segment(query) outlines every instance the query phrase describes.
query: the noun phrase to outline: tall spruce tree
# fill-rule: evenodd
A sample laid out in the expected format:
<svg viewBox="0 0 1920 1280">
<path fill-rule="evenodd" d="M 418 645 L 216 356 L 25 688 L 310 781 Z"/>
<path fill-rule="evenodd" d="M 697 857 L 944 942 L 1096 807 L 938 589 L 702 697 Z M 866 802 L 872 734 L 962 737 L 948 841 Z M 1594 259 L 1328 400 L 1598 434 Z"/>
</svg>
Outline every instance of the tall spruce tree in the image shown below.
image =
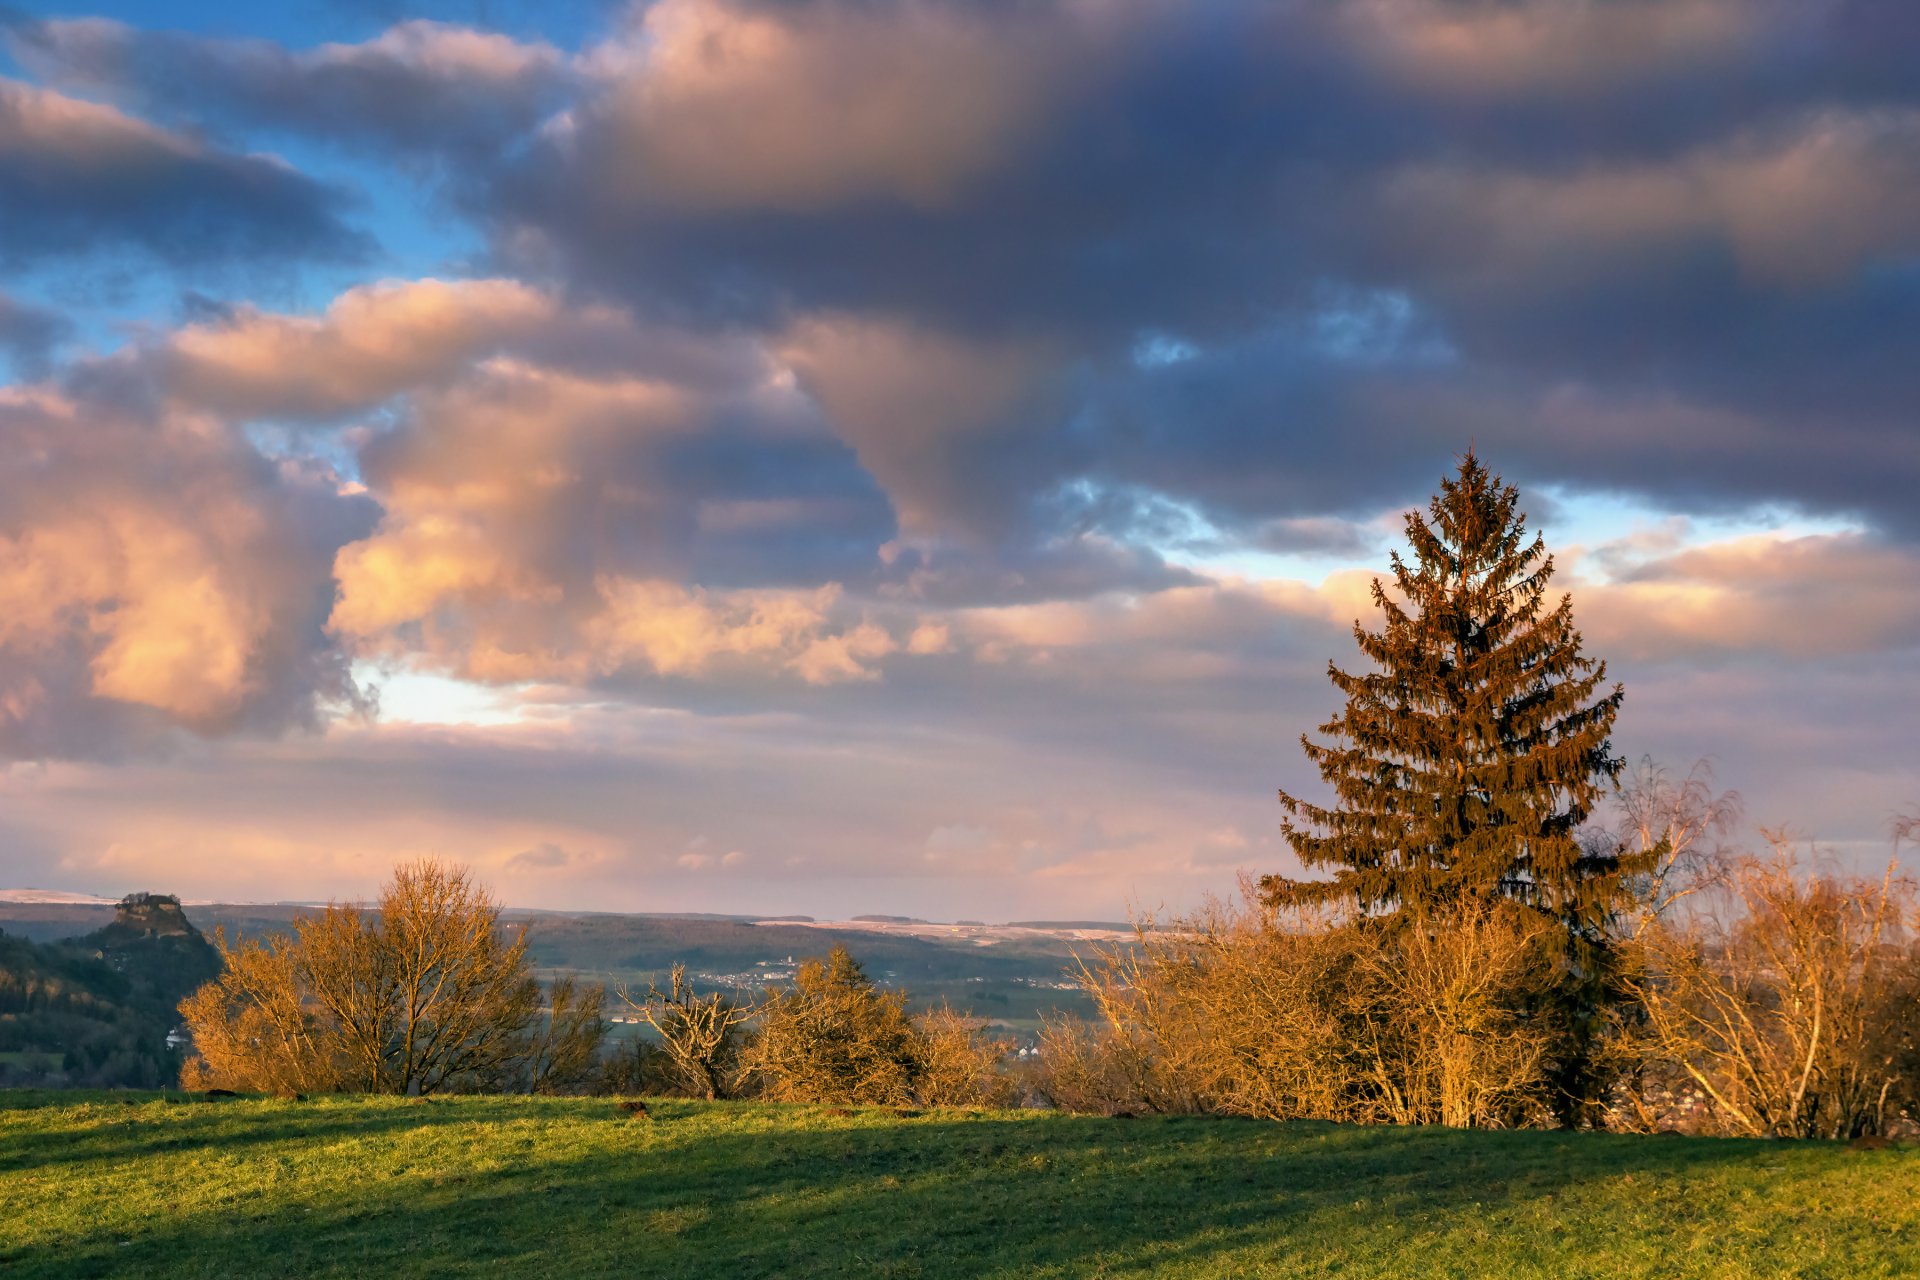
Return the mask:
<svg viewBox="0 0 1920 1280">
<path fill-rule="evenodd" d="M 1385 624 L 1377 634 L 1355 622 L 1355 639 L 1376 670 L 1354 675 L 1329 662 L 1330 680 L 1348 698 L 1345 709 L 1320 728 L 1330 741 L 1301 737 L 1307 755 L 1333 789 L 1338 803 L 1325 808 L 1281 791 L 1286 839 L 1307 869 L 1332 871 L 1330 880 L 1262 879 L 1272 904 L 1342 903 L 1368 916 L 1427 915 L 1500 900 L 1516 901 L 1551 917 L 1578 939 L 1601 940 L 1630 867 L 1621 850 L 1582 846 L 1578 829 L 1620 771 L 1608 737 L 1625 691 L 1605 688 L 1606 666 L 1583 655 L 1568 595 L 1549 605 L 1548 588 L 1554 566 L 1538 534 L 1529 539 L 1517 494 L 1469 453 L 1430 504 L 1430 519 L 1409 511 L 1405 527 L 1414 562 L 1392 555 L 1393 593 L 1377 578 L 1371 592 Z"/>
<path fill-rule="evenodd" d="M 1301 736 L 1306 752 L 1338 799 L 1327 808 L 1280 791 L 1286 838 L 1306 868 L 1332 872 L 1327 879 L 1262 878 L 1270 905 L 1340 904 L 1373 921 L 1441 929 L 1460 910 L 1511 902 L 1555 922 L 1526 1013 L 1553 1036 L 1548 1069 L 1562 1123 L 1578 1124 L 1595 1116 L 1609 1083 L 1602 1046 L 1609 1013 L 1624 998 L 1609 929 L 1630 877 L 1645 871 L 1660 852 L 1635 853 L 1581 838 L 1580 827 L 1621 770 L 1608 739 L 1625 691 L 1606 687 L 1606 665 L 1583 655 L 1568 596 L 1548 602 L 1553 562 L 1538 534 L 1529 539 L 1517 494 L 1469 453 L 1430 504 L 1430 519 L 1409 511 L 1405 527 L 1415 563 L 1392 556 L 1394 592 L 1375 579 L 1372 595 L 1385 623 L 1377 634 L 1355 622 L 1355 639 L 1376 670 L 1355 675 L 1329 663 L 1329 677 L 1348 700 L 1345 709 L 1320 728 L 1326 743 Z"/>
</svg>

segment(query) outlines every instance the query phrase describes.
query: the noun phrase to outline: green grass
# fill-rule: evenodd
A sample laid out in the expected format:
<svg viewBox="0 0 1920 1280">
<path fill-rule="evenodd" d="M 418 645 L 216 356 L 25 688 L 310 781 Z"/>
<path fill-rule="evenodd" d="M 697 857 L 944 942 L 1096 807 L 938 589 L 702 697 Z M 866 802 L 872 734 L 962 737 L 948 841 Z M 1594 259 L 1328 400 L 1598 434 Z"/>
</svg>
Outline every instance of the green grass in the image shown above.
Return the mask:
<svg viewBox="0 0 1920 1280">
<path fill-rule="evenodd" d="M 492 1098 L 205 1102 L 175 1096 L 0 1094 L 0 1274 L 12 1280 L 49 1276 L 894 1276 L 1318 1276 L 1361 1277 L 1896 1276 L 1920 1274 L 1920 1152 L 1855 1152 L 1830 1144 L 1344 1127 L 1187 1118 L 1120 1120 L 1027 1113 L 834 1114 L 823 1108 L 653 1102 L 655 1121 L 629 1120 L 606 1100 Z"/>
</svg>

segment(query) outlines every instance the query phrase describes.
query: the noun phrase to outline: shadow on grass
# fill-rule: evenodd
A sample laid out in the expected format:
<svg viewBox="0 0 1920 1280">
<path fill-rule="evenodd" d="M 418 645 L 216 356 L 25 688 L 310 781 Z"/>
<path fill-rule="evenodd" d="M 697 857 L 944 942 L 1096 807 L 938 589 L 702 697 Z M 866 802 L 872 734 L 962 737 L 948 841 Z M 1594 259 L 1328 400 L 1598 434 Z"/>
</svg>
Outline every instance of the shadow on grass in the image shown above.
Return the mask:
<svg viewBox="0 0 1920 1280">
<path fill-rule="evenodd" d="M 392 1135 L 437 1125 L 469 1125 L 479 1121 L 525 1117 L 523 1099 L 408 1099 L 328 1098 L 305 1104 L 244 1097 L 209 1100 L 198 1094 L 99 1094 L 83 1096 L 42 1093 L 40 1107 L 0 1103 L 0 1114 L 59 1109 L 69 1112 L 70 1122 L 57 1130 L 60 1140 L 50 1147 L 41 1133 L 30 1138 L 0 1127 L 0 1174 L 95 1162 L 112 1163 L 172 1152 L 215 1148 L 227 1152 L 270 1144 Z"/>
<path fill-rule="evenodd" d="M 1172 1268 L 1203 1269 L 1232 1251 L 1254 1249 L 1282 1274 L 1317 1274 L 1310 1258 L 1336 1256 L 1356 1240 L 1386 1256 L 1436 1223 L 1550 1200 L 1585 1182 L 1632 1173 L 1680 1179 L 1753 1159 L 1762 1144 L 1533 1133 L 1476 1133 L 1162 1117 L 1123 1122 L 1090 1117 L 933 1114 L 907 1121 L 867 1112 L 839 1122 L 816 1109 L 656 1104 L 657 1122 L 627 1121 L 610 1103 L 461 1100 L 431 1108 L 379 1102 L 262 1110 L 252 1137 L 237 1111 L 202 1134 L 207 1150 L 225 1153 L 236 1141 L 283 1142 L 350 1133 L 416 1136 L 404 1152 L 370 1143 L 352 1177 L 324 1185 L 289 1185 L 277 1196 L 80 1232 L 0 1255 L 9 1276 L 208 1275 L 897 1276 L 1145 1275 Z M 555 1121 L 504 1167 L 473 1173 L 459 1163 L 482 1135 L 468 1125 L 532 1115 Z M 81 1159 L 152 1160 L 161 1172 L 177 1149 L 142 1147 L 139 1128 Z M 1458 1275 L 1478 1275 L 1474 1257 L 1459 1257 Z M 421 1146 L 444 1140 L 443 1160 Z"/>
</svg>

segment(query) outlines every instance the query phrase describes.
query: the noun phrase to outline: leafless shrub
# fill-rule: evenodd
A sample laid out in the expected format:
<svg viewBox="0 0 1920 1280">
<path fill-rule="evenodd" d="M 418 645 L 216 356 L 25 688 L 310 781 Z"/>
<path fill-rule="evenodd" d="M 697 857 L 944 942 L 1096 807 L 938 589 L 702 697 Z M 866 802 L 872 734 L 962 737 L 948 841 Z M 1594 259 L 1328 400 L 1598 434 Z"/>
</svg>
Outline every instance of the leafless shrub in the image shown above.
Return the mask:
<svg viewBox="0 0 1920 1280">
<path fill-rule="evenodd" d="M 1220 903 L 1156 929 L 1143 921 L 1132 946 L 1102 948 L 1082 964 L 1080 978 L 1100 1013 L 1097 1027 L 1050 1026 L 1043 1040 L 1043 1087 L 1058 1106 L 1091 1110 L 1208 1111 L 1262 1117 L 1488 1125 L 1538 1112 L 1546 1037 L 1526 1024 L 1520 1009 L 1539 940 L 1519 913 L 1465 912 L 1445 921 L 1389 927 L 1313 914 L 1277 915 L 1261 906 L 1250 885 L 1239 907 Z"/>
<path fill-rule="evenodd" d="M 1010 1040 L 989 1034 L 984 1019 L 962 1014 L 944 1005 L 913 1020 L 919 1041 L 919 1062 L 914 1094 L 919 1105 L 958 1107 L 1006 1107 L 1016 1102 L 1017 1085 L 1003 1066 L 1015 1047 Z"/>
<path fill-rule="evenodd" d="M 180 1007 L 192 1038 L 195 1053 L 182 1066 L 181 1085 L 193 1091 L 222 1088 L 273 1093 L 338 1091 L 347 1088 L 351 1065 L 337 1029 L 324 1021 L 305 996 L 300 974 L 304 963 L 292 938 L 275 937 L 264 943 L 244 940 L 231 944 L 222 928 L 213 937 L 225 965 L 220 978 L 197 989 Z"/>
<path fill-rule="evenodd" d="M 1045 1020 L 1039 1039 L 1039 1059 L 1034 1071 L 1034 1086 L 1047 1103 L 1061 1110 L 1083 1113 L 1112 1114 L 1168 1109 L 1166 1092 L 1148 1083 L 1155 1072 L 1136 1027 L 1108 1022 L 1091 1023 L 1075 1018 L 1055 1017 Z"/>
<path fill-rule="evenodd" d="M 748 999 L 717 992 L 696 993 L 686 980 L 685 966 L 677 963 L 672 969 L 667 992 L 651 984 L 639 1000 L 623 989 L 620 993 L 622 1001 L 659 1036 L 669 1080 L 676 1091 L 711 1100 L 735 1096 L 741 1088 L 743 1075 L 742 1050 L 746 1040 L 746 1025 L 756 1012 Z"/>
<path fill-rule="evenodd" d="M 424 1095 L 448 1089 L 515 1089 L 550 1087 L 590 1058 L 601 1034 L 599 989 L 566 988 L 543 1023 L 540 987 L 531 974 L 523 933 L 510 937 L 500 928 L 498 904 L 459 867 L 424 859 L 397 869 L 374 913 L 332 905 L 319 915 L 295 918 L 291 935 L 233 945 L 217 937 L 227 970 L 181 1005 L 197 1054 L 182 1075 L 188 1086 L 303 1093 L 343 1090 Z"/>
<path fill-rule="evenodd" d="M 1920 970 L 1903 934 L 1917 902 L 1913 883 L 1897 876 L 1893 862 L 1879 881 L 1803 870 L 1803 857 L 1785 836 L 1772 833 L 1770 857 L 1736 859 L 1718 876 L 1719 910 L 1702 909 L 1644 932 L 1638 996 L 1645 1015 L 1643 1051 L 1656 1068 L 1698 1090 L 1707 1102 L 1707 1125 L 1720 1132 L 1754 1135 L 1842 1138 L 1883 1131 L 1902 1105 L 1911 1105 L 1915 1081 L 1914 1017 Z"/>
<path fill-rule="evenodd" d="M 1544 1067 L 1552 1036 L 1522 1013 L 1527 995 L 1538 974 L 1546 923 L 1522 911 L 1489 907 L 1464 910 L 1441 920 L 1413 921 L 1388 935 L 1359 941 L 1351 1023 L 1362 1031 L 1361 1060 L 1370 1089 L 1365 1091 L 1380 1119 L 1399 1124 L 1441 1124 L 1454 1127 L 1506 1127 L 1544 1115 Z"/>
</svg>

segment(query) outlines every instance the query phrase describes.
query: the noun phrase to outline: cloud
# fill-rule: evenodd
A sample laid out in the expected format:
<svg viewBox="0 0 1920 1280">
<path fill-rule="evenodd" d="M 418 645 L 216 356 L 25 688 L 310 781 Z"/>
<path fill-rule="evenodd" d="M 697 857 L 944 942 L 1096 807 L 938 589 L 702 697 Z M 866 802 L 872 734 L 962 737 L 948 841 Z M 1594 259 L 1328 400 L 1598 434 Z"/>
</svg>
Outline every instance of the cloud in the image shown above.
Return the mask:
<svg viewBox="0 0 1920 1280">
<path fill-rule="evenodd" d="M 551 842 L 544 842 L 513 855 L 505 861 L 505 869 L 511 872 L 540 872 L 555 871 L 592 861 L 591 857 L 579 855 Z"/>
<path fill-rule="evenodd" d="M 1395 78 L 1420 89 L 1482 100 L 1520 95 L 1613 92 L 1667 76 L 1697 74 L 1702 67 L 1739 63 L 1817 31 L 1819 4 L 1796 5 L 1777 0 L 1631 0 L 1603 5 L 1569 5 L 1537 0 L 1363 0 L 1336 10 L 1335 26 L 1358 53 Z"/>
<path fill-rule="evenodd" d="M 418 19 L 399 23 L 364 43 L 326 44 L 296 53 L 267 40 L 214 38 L 140 29 L 102 18 L 15 20 L 5 33 L 13 57 L 38 77 L 80 92 L 106 95 L 142 109 L 230 120 L 383 145 L 411 152 L 484 152 L 529 129 L 555 105 L 571 76 L 566 59 L 549 44 L 527 43 L 471 27 Z"/>
<path fill-rule="evenodd" d="M 0 264 L 15 269 L 54 255 L 88 254 L 120 247 L 137 248 L 174 267 L 255 258 L 353 260 L 366 256 L 371 241 L 341 220 L 342 195 L 269 156 L 228 153 L 138 120 L 115 109 L 10 80 L 0 79 L 0 216 L 7 228 Z"/>
<path fill-rule="evenodd" d="M 1089 26 L 1069 9 L 993 10 L 919 0 L 878 6 L 839 0 L 776 7 L 747 0 L 664 0 L 641 8 L 635 28 L 594 50 L 586 63 L 601 91 L 549 128 L 549 137 L 581 171 L 598 174 L 596 197 L 627 206 L 663 206 L 689 212 L 750 208 L 809 213 L 876 198 L 919 206 L 940 206 L 1004 163 L 1079 76 L 1061 55 Z"/>
<path fill-rule="evenodd" d="M 589 682 L 630 670 L 664 676 L 703 676 L 716 660 L 759 659 L 815 683 L 868 676 L 870 661 L 888 652 L 856 618 L 836 619 L 839 588 L 815 566 L 794 565 L 802 584 L 709 588 L 688 582 L 705 543 L 773 545 L 844 497 L 806 491 L 822 481 L 801 470 L 769 477 L 802 489 L 763 493 L 740 459 L 837 451 L 803 400 L 766 360 L 743 353 L 722 371 L 712 350 L 691 361 L 671 358 L 684 341 L 659 343 L 651 358 L 615 362 L 573 359 L 561 334 L 608 332 L 641 347 L 645 336 L 614 312 L 570 310 L 531 290 L 501 282 L 444 285 L 429 282 L 354 292 L 313 322 L 251 313 L 218 328 L 178 334 L 166 348 L 172 382 L 197 402 L 253 411 L 336 413 L 404 393 L 395 427 L 367 435 L 359 453 L 362 477 L 385 511 L 373 535 L 339 551 L 331 633 L 361 652 L 423 659 L 476 680 Z M 717 470 L 721 448 L 733 459 Z"/>
<path fill-rule="evenodd" d="M 170 336 L 158 353 L 169 391 L 206 408 L 243 417 L 329 418 L 367 409 L 397 394 L 442 379 L 459 368 L 555 320 L 560 307 L 543 292 L 510 280 L 427 281 L 386 281 L 349 289 L 317 316 L 277 315 L 243 304 L 215 322 L 185 326 Z"/>
<path fill-rule="evenodd" d="M 105 403 L 67 400 L 48 390 L 0 391 L 0 512 L 0 752 L 11 758 L 108 755 L 160 746 L 179 731 L 208 737 L 316 726 L 328 706 L 352 708 L 360 696 L 341 657 L 320 631 L 331 599 L 330 563 L 335 548 L 363 532 L 372 520 L 367 502 L 342 496 L 335 476 L 296 464 L 274 465 L 203 419 L 132 417 Z"/>
<path fill-rule="evenodd" d="M 1807 536 L 1757 535 L 1618 561 L 1608 581 L 1580 590 L 1592 643 L 1648 662 L 1711 662 L 1733 657 L 1791 662 L 1849 661 L 1860 656 L 1913 648 L 1920 633 L 1920 552 L 1859 534 Z"/>
<path fill-rule="evenodd" d="M 1046 395 L 1059 354 L 1043 339 L 971 339 L 881 319 L 829 314 L 805 316 L 780 338 L 780 353 L 866 468 L 886 490 L 907 534 L 997 534 L 1018 516 L 1021 494 L 994 483 L 1009 465 L 1035 465 L 1033 421 L 1045 422 L 1059 414 L 1058 396 Z M 1030 477 L 1028 493 L 1044 484 L 1044 477 Z"/>
<path fill-rule="evenodd" d="M 1411 240 L 1432 255 L 1431 270 L 1485 278 L 1491 274 L 1531 288 L 1566 286 L 1569 274 L 1610 270 L 1622 260 L 1648 265 L 1669 259 L 1675 250 L 1719 246 L 1748 278 L 1797 290 L 1831 282 L 1879 259 L 1900 259 L 1920 249 L 1920 110 L 1842 111 L 1814 112 L 1788 126 L 1768 128 L 1657 162 L 1590 166 L 1570 174 L 1420 163 L 1386 181 L 1384 221 L 1423 227 Z"/>
<path fill-rule="evenodd" d="M 999 913 L 1008 894 L 1100 915 L 1131 894 L 1187 901 L 1239 865 L 1282 870 L 1271 789 L 1314 785 L 1292 741 L 1334 708 L 1324 663 L 1348 656 L 1371 574 L 1352 566 L 1317 583 L 1236 580 L 1184 566 L 1272 564 L 1260 552 L 1369 565 L 1465 445 L 1578 520 L 1618 504 L 1675 521 L 1562 559 L 1590 645 L 1630 687 L 1620 749 L 1721 755 L 1725 779 L 1831 835 L 1865 840 L 1910 778 L 1917 511 L 1920 296 L 1920 20 L 1878 0 L 1357 0 L 1352 5 L 818 0 L 664 0 L 627 9 L 577 48 L 431 21 L 294 48 L 85 21 L 14 21 L 11 47 L 40 86 L 0 82 L 0 267 L 43 272 L 97 246 L 142 264 L 277 263 L 353 252 L 336 174 L 355 175 L 398 259 L 313 308 L 239 288 L 162 327 L 163 290 L 143 279 L 131 318 L 37 275 L 30 289 L 74 316 L 0 308 L 0 340 L 35 385 L 0 392 L 0 743 L 11 758 L 116 757 L 7 775 L 9 846 L 108 874 L 228 860 L 328 894 L 408 853 L 456 853 L 531 895 L 607 902 L 660 882 L 685 905 Z M 347 717 L 351 665 L 487 683 L 488 726 L 377 725 Z M 472 264 L 429 257 L 479 234 Z M 205 769 L 137 761 L 171 749 Z M 263 154 L 277 140 L 313 177 Z"/>
<path fill-rule="evenodd" d="M 47 370 L 49 357 L 55 346 L 68 336 L 72 327 L 69 321 L 59 313 L 20 301 L 0 292 L 0 350 L 10 358 L 16 371 L 32 376 L 43 374 Z"/>
<path fill-rule="evenodd" d="M 1061 533 L 1058 495 L 1084 480 L 1103 493 L 1160 494 L 1254 545 L 1274 521 L 1352 516 L 1419 497 L 1438 466 L 1470 437 L 1512 446 L 1531 480 L 1582 488 L 1591 471 L 1534 440 L 1569 392 L 1620 405 L 1669 402 L 1702 420 L 1741 424 L 1738 465 L 1701 472 L 1686 436 L 1652 436 L 1610 452 L 1604 483 L 1666 498 L 1686 486 L 1727 504 L 1796 503 L 1913 529 L 1906 499 L 1920 471 L 1807 466 L 1816 432 L 1898 449 L 1917 377 L 1878 334 L 1920 323 L 1918 85 L 1889 59 L 1885 45 L 1920 49 L 1920 30 L 1853 4 L 1390 0 L 1350 6 L 1018 5 L 673 2 L 584 55 L 594 86 L 527 149 L 461 193 L 505 261 L 653 313 L 769 333 L 893 501 L 909 535 L 1041 540 Z M 989 29 L 1010 60 L 1000 73 L 1044 90 L 999 89 L 992 112 L 951 107 L 968 61 L 903 79 L 895 74 Z M 684 164 L 666 152 L 727 136 L 740 113 L 762 104 L 787 133 L 772 160 L 747 145 L 709 146 Z M 940 180 L 919 178 L 854 123 L 872 117 L 915 133 Z M 978 149 L 953 149 L 925 112 L 979 124 Z"/>
</svg>

